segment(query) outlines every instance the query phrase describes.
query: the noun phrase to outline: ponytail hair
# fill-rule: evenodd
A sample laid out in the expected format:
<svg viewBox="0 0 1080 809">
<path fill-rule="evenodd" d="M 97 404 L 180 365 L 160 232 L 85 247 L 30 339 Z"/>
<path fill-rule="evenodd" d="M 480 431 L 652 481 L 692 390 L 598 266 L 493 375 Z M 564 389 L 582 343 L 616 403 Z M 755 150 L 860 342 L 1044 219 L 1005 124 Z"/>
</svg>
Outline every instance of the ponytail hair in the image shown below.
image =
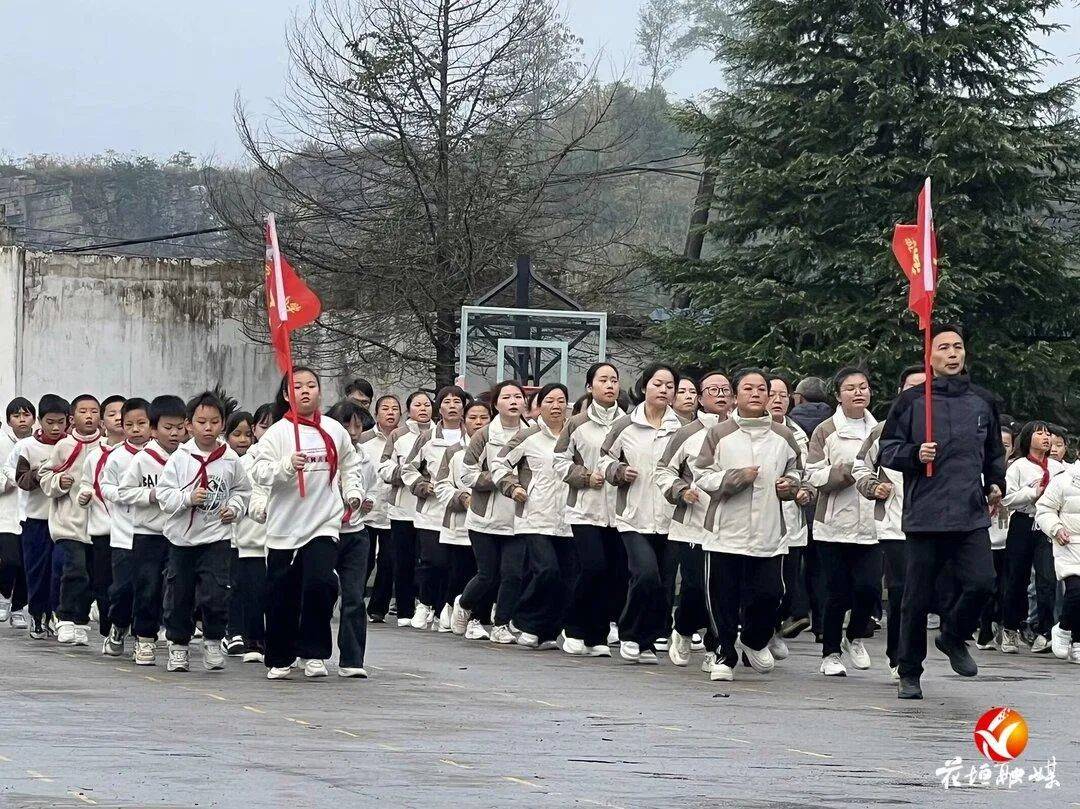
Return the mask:
<svg viewBox="0 0 1080 809">
<path fill-rule="evenodd" d="M 666 371 L 670 373 L 672 377 L 675 390 L 677 390 L 681 377 L 680 373 L 672 366 L 668 364 L 659 362 L 654 362 L 644 368 L 634 387 L 631 397 L 631 401 L 635 404 L 640 404 L 645 401 L 645 388 L 648 382 L 660 371 Z"/>
</svg>

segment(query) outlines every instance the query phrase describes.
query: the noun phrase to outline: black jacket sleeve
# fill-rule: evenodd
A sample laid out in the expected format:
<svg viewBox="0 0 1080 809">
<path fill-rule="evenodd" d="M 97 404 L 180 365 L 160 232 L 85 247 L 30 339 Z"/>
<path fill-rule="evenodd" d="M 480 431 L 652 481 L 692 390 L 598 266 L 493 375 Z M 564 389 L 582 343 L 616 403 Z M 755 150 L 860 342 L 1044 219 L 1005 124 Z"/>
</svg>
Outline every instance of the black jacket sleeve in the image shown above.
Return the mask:
<svg viewBox="0 0 1080 809">
<path fill-rule="evenodd" d="M 1001 436 L 1000 418 L 997 407 L 992 401 L 987 401 L 990 413 L 989 426 L 985 440 L 983 468 L 982 472 L 986 492 L 989 493 L 990 487 L 996 485 L 1003 495 L 1006 491 L 1006 463 L 1004 447 Z"/>
<path fill-rule="evenodd" d="M 879 461 L 880 465 L 907 474 L 916 474 L 925 470 L 925 466 L 918 458 L 920 445 L 914 437 L 912 427 L 914 403 L 910 397 L 901 395 L 893 404 L 887 417 L 880 439 Z"/>
</svg>

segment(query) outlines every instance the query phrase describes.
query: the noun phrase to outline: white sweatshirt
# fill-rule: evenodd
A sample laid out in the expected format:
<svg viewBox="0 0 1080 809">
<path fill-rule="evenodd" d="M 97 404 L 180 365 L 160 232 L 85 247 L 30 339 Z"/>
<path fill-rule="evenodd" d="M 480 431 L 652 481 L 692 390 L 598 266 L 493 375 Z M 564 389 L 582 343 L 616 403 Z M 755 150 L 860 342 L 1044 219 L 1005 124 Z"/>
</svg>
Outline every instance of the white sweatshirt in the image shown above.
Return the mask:
<svg viewBox="0 0 1080 809">
<path fill-rule="evenodd" d="M 117 502 L 131 506 L 131 518 L 133 535 L 163 535 L 166 519 L 166 515 L 157 503 L 151 501 L 151 492 L 155 493 L 160 475 L 170 456 L 156 440 L 151 439 L 132 459 L 121 479 L 116 494 Z"/>
<path fill-rule="evenodd" d="M 266 554 L 266 536 L 265 525 L 268 490 L 263 486 L 253 483 L 246 515 L 234 524 L 232 544 L 237 550 L 239 558 L 263 558 Z M 255 457 L 252 446 L 245 455 L 240 457 L 240 462 L 250 480 Z"/>
<path fill-rule="evenodd" d="M 598 489 L 591 488 L 587 482 L 591 473 L 598 470 L 602 445 L 615 421 L 625 414 L 616 404 L 607 409 L 592 401 L 585 410 L 569 418 L 555 446 L 554 470 L 568 485 L 567 513 L 566 520 L 570 525 L 581 524 L 608 527 L 614 525 L 614 512 L 617 493 L 615 488 L 605 485 Z"/>
<path fill-rule="evenodd" d="M 699 412 L 698 417 L 678 429 L 671 438 L 663 455 L 656 465 L 656 481 L 665 499 L 672 507 L 671 521 L 668 532 L 668 540 L 700 545 L 707 539 L 709 533 L 704 527 L 705 516 L 710 506 L 710 495 L 696 484 L 691 463 L 698 455 L 705 439 L 708 429 L 718 423 L 718 415 Z M 683 493 L 689 490 L 696 491 L 699 500 L 691 504 L 683 501 Z"/>
<path fill-rule="evenodd" d="M 26 493 L 24 514 L 26 519 L 48 520 L 51 507 L 51 499 L 41 490 L 39 478 L 40 467 L 51 459 L 54 444 L 43 443 L 36 433 L 17 442 L 13 451 L 14 459 L 15 478 L 19 485 Z"/>
<path fill-rule="evenodd" d="M 85 494 L 91 498 L 85 507 L 88 515 L 87 532 L 90 537 L 106 535 L 110 534 L 110 515 L 103 496 L 99 494 L 102 473 L 110 455 L 116 447 L 101 442 L 92 450 L 83 463 L 82 475 L 77 497 L 81 498 Z"/>
<path fill-rule="evenodd" d="M 376 466 L 363 450 L 358 442 L 353 445 L 356 452 L 356 456 L 359 466 L 359 476 L 364 494 L 360 497 L 361 501 L 368 499 L 373 500 L 374 491 L 378 480 Z M 352 509 L 347 504 L 342 519 L 340 534 L 357 533 L 365 529 L 367 522 L 366 516 L 360 508 Z M 343 491 L 343 500 L 346 499 Z"/>
<path fill-rule="evenodd" d="M 126 441 L 111 453 L 102 471 L 100 482 L 100 487 L 110 515 L 110 548 L 132 550 L 134 506 L 120 500 L 119 490 L 120 482 L 140 449 Z"/>
<path fill-rule="evenodd" d="M 885 422 L 876 425 L 864 442 L 856 458 L 852 470 L 856 488 L 861 495 L 873 504 L 876 537 L 880 541 L 904 540 L 906 538 L 902 528 L 904 485 L 902 473 L 879 465 L 879 441 Z M 892 483 L 892 493 L 885 501 L 877 500 L 872 493 L 880 483 Z"/>
<path fill-rule="evenodd" d="M 1061 473 L 1051 479 L 1043 495 L 1036 503 L 1036 522 L 1038 527 L 1049 539 L 1052 545 L 1056 575 L 1059 581 L 1071 576 L 1080 576 L 1080 462 L 1073 462 Z M 1054 539 L 1059 530 L 1064 529 L 1068 532 L 1070 541 L 1068 545 L 1059 545 Z M 1077 637 L 1078 628 L 1073 626 L 1074 641 Z"/>
<path fill-rule="evenodd" d="M 613 517 L 615 525 L 621 532 L 634 532 L 645 535 L 668 534 L 672 510 L 665 501 L 656 479 L 656 469 L 672 435 L 682 427 L 682 423 L 675 411 L 669 407 L 665 411 L 659 428 L 654 428 L 646 419 L 644 402 L 628 414 L 615 421 L 601 447 L 599 470 L 617 491 Z M 629 483 L 624 474 L 631 467 L 637 471 L 637 478 Z"/>
<path fill-rule="evenodd" d="M 371 462 L 376 472 L 376 477 L 372 488 L 368 490 L 367 497 L 373 501 L 373 507 L 364 517 L 364 522 L 368 527 L 385 530 L 390 528 L 388 510 L 391 487 L 377 473 L 388 436 L 377 429 L 372 429 L 361 434 L 358 444 L 358 449 L 364 453 Z"/>
<path fill-rule="evenodd" d="M 466 500 L 472 490 L 462 482 L 463 461 L 465 452 L 465 447 L 455 447 L 444 453 L 439 469 L 436 471 L 434 484 L 437 497 L 444 507 L 443 521 L 440 530 L 440 543 L 445 544 L 463 546 L 471 545 L 466 524 Z"/>
<path fill-rule="evenodd" d="M 15 481 L 15 447 L 19 440 L 9 424 L 4 424 L 0 429 L 0 533 L 21 535 L 21 522 L 24 508 L 20 495 L 21 491 Z"/>
<path fill-rule="evenodd" d="M 378 474 L 381 480 L 390 486 L 387 511 L 389 520 L 412 522 L 414 518 L 416 509 L 416 498 L 404 483 L 402 476 L 403 467 L 412 460 L 416 451 L 416 443 L 420 434 L 429 430 L 431 426 L 430 422 L 422 425 L 410 419 L 402 426 L 392 432 L 386 441 L 378 467 Z"/>
<path fill-rule="evenodd" d="M 433 429 L 420 434 L 414 443 L 408 462 L 401 467 L 401 479 L 413 496 L 416 506 L 411 519 L 417 529 L 441 531 L 446 506 L 436 496 L 433 479 L 441 464 L 444 454 L 464 446 L 461 429 L 447 436 L 441 423 Z"/>
<path fill-rule="evenodd" d="M 297 472 L 292 465 L 292 455 L 296 452 L 293 425 L 288 419 L 279 420 L 269 428 L 252 450 L 256 454 L 250 473 L 254 482 L 269 489 L 266 524 L 266 542 L 268 550 L 297 550 L 320 535 L 338 539 L 345 506 L 342 499 L 363 499 L 364 493 L 360 460 L 346 429 L 332 419 L 320 418 L 319 423 L 329 437 L 337 454 L 337 467 L 332 478 L 326 445 L 318 430 L 308 425 L 299 426 L 301 452 L 307 456 L 307 465 L 304 472 L 306 496 L 300 497 Z"/>
<path fill-rule="evenodd" d="M 472 489 L 471 503 L 466 516 L 466 525 L 468 529 L 496 535 L 507 536 L 514 534 L 515 504 L 496 489 L 492 475 L 493 464 L 496 457 L 524 424 L 511 428 L 503 427 L 500 416 L 495 416 L 490 423 L 474 433 L 465 451 L 462 462 L 462 482 Z"/>
<path fill-rule="evenodd" d="M 88 530 L 88 511 L 78 504 L 78 495 L 81 490 L 86 456 L 98 448 L 102 440 L 100 433 L 96 432 L 89 436 L 82 436 L 72 432 L 54 446 L 51 457 L 39 467 L 40 490 L 52 499 L 49 516 L 50 534 L 54 541 L 65 539 L 90 544 L 90 537 Z M 61 481 L 64 475 L 70 475 L 74 481 L 69 488 L 63 488 Z"/>
<path fill-rule="evenodd" d="M 874 513 L 875 505 L 861 495 L 854 484 L 853 468 L 857 456 L 869 434 L 873 432 L 878 422 L 868 411 L 861 420 L 847 419 L 839 405 L 833 416 L 820 424 L 814 431 L 808 447 L 806 465 L 810 485 L 817 487 L 818 495 L 814 518 L 814 541 L 862 544 L 873 544 L 877 542 Z M 841 471 L 835 464 L 843 464 L 846 472 Z"/>
<path fill-rule="evenodd" d="M 534 424 L 519 430 L 493 461 L 492 478 L 498 490 L 510 499 L 514 490 L 519 485 L 525 488 L 528 497 L 524 503 L 515 503 L 514 533 L 520 535 L 538 534 L 551 537 L 572 537 L 572 532 L 566 520 L 565 507 L 569 485 L 554 471 L 554 451 L 559 435 L 553 432 L 542 418 L 538 418 Z"/>
<path fill-rule="evenodd" d="M 190 547 L 232 540 L 235 530 L 233 525 L 222 522 L 219 512 L 226 507 L 232 510 L 238 519 L 245 514 L 251 494 L 251 482 L 240 458 L 232 448 L 223 443 L 210 452 L 203 452 L 193 438 L 178 447 L 168 460 L 157 481 L 157 495 L 160 508 L 166 515 L 164 534 L 171 544 L 181 547 Z M 206 500 L 200 505 L 192 504 L 192 494 L 199 487 L 205 487 L 208 493 Z M 216 459 L 210 460 L 218 451 L 222 452 Z M 205 476 L 205 486 L 199 469 Z"/>
<path fill-rule="evenodd" d="M 1015 459 L 1009 466 L 1006 475 L 1006 491 L 1001 504 L 1014 512 L 1018 512 L 1033 517 L 1036 511 L 1036 488 L 1043 478 L 1043 471 L 1040 465 L 1026 457 Z M 1048 458 L 1048 469 L 1051 479 L 1064 472 L 1065 466 L 1052 458 Z"/>
</svg>

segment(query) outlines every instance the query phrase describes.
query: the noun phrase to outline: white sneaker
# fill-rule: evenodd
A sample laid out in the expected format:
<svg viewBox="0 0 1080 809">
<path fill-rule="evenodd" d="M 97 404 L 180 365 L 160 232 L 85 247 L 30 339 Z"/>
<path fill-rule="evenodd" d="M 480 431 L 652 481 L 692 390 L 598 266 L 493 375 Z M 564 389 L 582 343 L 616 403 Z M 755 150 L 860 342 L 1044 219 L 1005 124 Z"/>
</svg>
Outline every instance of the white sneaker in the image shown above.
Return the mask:
<svg viewBox="0 0 1080 809">
<path fill-rule="evenodd" d="M 774 634 L 770 639 L 767 645 L 768 650 L 772 653 L 774 660 L 785 660 L 789 655 L 789 648 L 784 639 L 778 634 Z"/>
<path fill-rule="evenodd" d="M 431 624 L 434 616 L 434 612 L 433 608 L 420 602 L 417 606 L 411 621 L 411 627 L 415 629 L 427 629 Z"/>
<path fill-rule="evenodd" d="M 461 607 L 460 602 L 460 596 L 455 598 L 451 614 L 450 626 L 453 633 L 457 635 L 465 635 L 471 626 L 469 611 Z"/>
<path fill-rule="evenodd" d="M 940 616 L 937 614 L 929 613 L 927 617 L 927 630 L 936 630 L 940 628 Z"/>
<path fill-rule="evenodd" d="M 317 659 L 309 659 L 304 662 L 304 676 L 310 678 L 324 677 L 328 676 L 328 670 L 324 661 Z"/>
<path fill-rule="evenodd" d="M 1071 663 L 1075 663 L 1080 664 L 1080 643 L 1073 642 L 1070 646 L 1068 661 Z"/>
<path fill-rule="evenodd" d="M 0 623 L 7 622 L 11 615 L 11 604 L 10 600 L 4 598 L 0 598 Z"/>
<path fill-rule="evenodd" d="M 1044 635 L 1039 634 L 1034 640 L 1031 649 L 1032 652 L 1038 654 L 1044 654 L 1051 651 L 1051 641 Z"/>
<path fill-rule="evenodd" d="M 697 652 L 704 651 L 704 642 L 702 636 L 698 633 L 694 633 L 691 638 L 691 652 Z"/>
<path fill-rule="evenodd" d="M 292 666 L 288 666 L 284 667 L 272 667 L 267 670 L 267 674 L 266 676 L 268 680 L 279 680 L 288 678 L 292 670 Z"/>
<path fill-rule="evenodd" d="M 451 632 L 452 608 L 450 604 L 445 604 L 440 614 L 437 624 L 437 631 L 441 633 L 447 633 Z"/>
<path fill-rule="evenodd" d="M 62 644 L 69 645 L 74 644 L 76 636 L 75 626 L 73 622 L 67 621 L 61 621 L 58 625 L 56 633 L 57 642 Z"/>
<path fill-rule="evenodd" d="M 890 679 L 893 681 L 899 681 L 900 679 L 899 670 L 898 666 L 890 666 Z"/>
<path fill-rule="evenodd" d="M 871 666 L 871 660 L 863 642 L 861 639 L 850 640 L 846 637 L 843 637 L 841 643 L 842 652 L 848 654 L 853 666 L 859 670 L 868 670 Z"/>
<path fill-rule="evenodd" d="M 265 660 L 263 653 L 256 651 L 247 651 L 242 656 L 242 662 L 245 663 L 255 662 L 264 664 Z"/>
<path fill-rule="evenodd" d="M 691 649 L 691 639 L 673 630 L 668 647 L 668 656 L 672 663 L 677 666 L 688 666 Z"/>
<path fill-rule="evenodd" d="M 176 644 L 170 642 L 168 648 L 168 657 L 166 669 L 170 672 L 185 672 L 189 671 L 189 651 L 188 646 Z"/>
<path fill-rule="evenodd" d="M 203 628 L 200 624 L 196 624 L 193 634 L 193 639 L 202 639 L 204 636 Z"/>
<path fill-rule="evenodd" d="M 626 660 L 636 662 L 640 659 L 641 654 L 638 642 L 622 641 L 620 644 L 620 656 Z"/>
<path fill-rule="evenodd" d="M 661 637 L 654 640 L 654 647 L 656 651 L 668 651 L 669 647 L 669 637 Z"/>
<path fill-rule="evenodd" d="M 220 641 L 203 640 L 203 660 L 204 668 L 208 671 L 222 670 L 225 666 L 225 655 L 222 651 Z"/>
<path fill-rule="evenodd" d="M 655 651 L 649 650 L 639 652 L 638 662 L 642 664 L 649 664 L 654 665 L 658 664 L 658 659 Z"/>
<path fill-rule="evenodd" d="M 612 622 L 609 625 L 609 631 L 607 639 L 608 646 L 620 644 L 620 640 L 618 627 L 616 623 Z"/>
<path fill-rule="evenodd" d="M 481 623 L 479 619 L 470 619 L 467 623 L 467 627 L 464 633 L 465 639 L 472 640 L 487 640 L 491 637 L 488 632 Z"/>
<path fill-rule="evenodd" d="M 538 636 L 530 633 L 522 632 L 516 637 L 516 643 L 521 646 L 534 649 L 538 648 L 540 644 Z"/>
<path fill-rule="evenodd" d="M 91 605 L 89 612 L 89 620 L 96 623 L 100 623 L 100 614 L 97 602 L 95 600 Z"/>
<path fill-rule="evenodd" d="M 25 610 L 19 610 L 11 613 L 9 621 L 13 629 L 26 630 L 29 624 L 27 615 Z"/>
<path fill-rule="evenodd" d="M 109 634 L 103 641 L 102 650 L 102 654 L 107 656 L 118 657 L 123 655 L 125 642 L 125 630 L 114 625 L 110 630 Z"/>
<path fill-rule="evenodd" d="M 397 627 L 402 628 L 411 627 L 412 623 L 412 618 L 397 618 Z"/>
<path fill-rule="evenodd" d="M 1018 654 L 1021 642 L 1019 630 L 1015 630 L 1005 629 L 1002 634 L 1000 650 L 1003 654 Z"/>
<path fill-rule="evenodd" d="M 363 667 L 339 667 L 337 676 L 345 678 L 355 678 L 364 679 L 368 678 L 368 674 Z"/>
<path fill-rule="evenodd" d="M 611 657 L 611 649 L 606 643 L 605 644 L 588 647 L 588 656 L 593 657 Z"/>
<path fill-rule="evenodd" d="M 564 637 L 562 650 L 569 655 L 580 656 L 587 656 L 589 649 L 581 639 L 568 637 Z"/>
<path fill-rule="evenodd" d="M 89 639 L 88 635 L 89 627 L 85 625 L 77 625 L 74 627 L 75 635 L 72 645 L 77 646 L 89 646 Z"/>
<path fill-rule="evenodd" d="M 1051 631 L 1051 644 L 1053 655 L 1059 659 L 1065 660 L 1068 659 L 1073 636 L 1073 632 L 1062 630 L 1059 624 L 1055 624 Z"/>
<path fill-rule="evenodd" d="M 514 643 L 516 639 L 514 634 L 507 625 L 499 625 L 493 627 L 490 637 L 491 641 L 498 644 L 509 644 Z"/>
<path fill-rule="evenodd" d="M 821 663 L 819 671 L 826 676 L 846 676 L 847 672 L 839 654 L 833 653 L 824 658 Z"/>
<path fill-rule="evenodd" d="M 734 677 L 734 673 L 732 668 L 723 662 L 712 662 L 709 673 L 710 681 L 733 681 Z"/>
<path fill-rule="evenodd" d="M 700 670 L 704 673 L 708 674 L 712 672 L 712 668 L 716 663 L 716 655 L 712 652 L 707 652 L 705 655 L 700 667 Z"/>
<path fill-rule="evenodd" d="M 768 646 L 760 650 L 754 650 L 741 644 L 745 658 L 753 669 L 759 673 L 767 673 L 773 670 L 775 666 L 775 660 Z"/>
</svg>

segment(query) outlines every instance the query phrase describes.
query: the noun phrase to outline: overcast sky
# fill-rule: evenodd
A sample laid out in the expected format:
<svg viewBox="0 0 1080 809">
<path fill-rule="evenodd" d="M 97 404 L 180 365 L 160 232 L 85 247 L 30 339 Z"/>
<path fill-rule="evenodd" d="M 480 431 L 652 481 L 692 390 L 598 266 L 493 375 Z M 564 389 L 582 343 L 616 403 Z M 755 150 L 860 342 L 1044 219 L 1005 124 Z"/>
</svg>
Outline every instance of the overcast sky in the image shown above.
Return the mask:
<svg viewBox="0 0 1080 809">
<path fill-rule="evenodd" d="M 138 0 L 56 0 L 37 2 L 0 2 L 0 75 L 4 78 L 0 100 L 0 156 L 17 157 L 31 153 L 90 155 L 110 149 L 166 157 L 180 150 L 228 161 L 239 159 L 241 152 L 232 123 L 232 103 L 237 91 L 258 110 L 281 89 L 286 65 L 283 35 L 294 8 L 307 6 L 294 0 L 188 0 L 179 4 Z M 643 0 L 562 0 L 572 28 L 584 38 L 588 54 L 604 53 L 604 70 L 618 70 L 632 63 L 637 10 Z M 1076 54 L 1080 49 L 1080 10 L 1071 3 L 1057 17 L 1078 27 L 1053 39 L 1048 46 L 1063 62 L 1050 76 L 1057 80 L 1078 75 Z M 717 71 L 705 55 L 697 55 L 669 83 L 670 92 L 683 97 L 717 85 Z"/>
</svg>

